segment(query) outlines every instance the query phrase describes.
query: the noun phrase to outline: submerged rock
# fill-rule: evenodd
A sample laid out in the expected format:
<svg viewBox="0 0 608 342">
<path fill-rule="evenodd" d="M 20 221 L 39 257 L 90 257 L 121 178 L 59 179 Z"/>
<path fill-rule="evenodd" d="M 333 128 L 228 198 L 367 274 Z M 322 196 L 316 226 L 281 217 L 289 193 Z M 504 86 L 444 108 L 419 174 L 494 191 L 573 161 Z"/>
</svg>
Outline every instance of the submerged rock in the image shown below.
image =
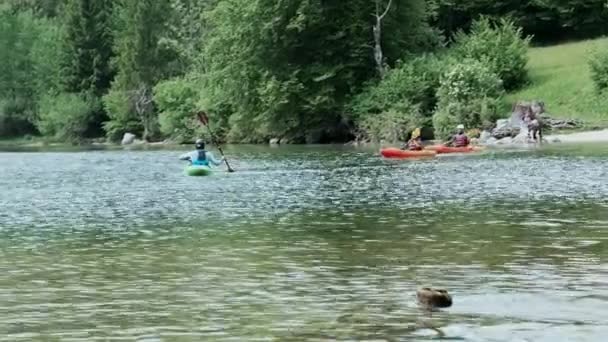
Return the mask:
<svg viewBox="0 0 608 342">
<path fill-rule="evenodd" d="M 550 143 L 561 143 L 561 140 L 560 139 L 556 137 L 551 137 L 553 138 L 549 138 L 548 141 Z"/>
<path fill-rule="evenodd" d="M 423 288 L 417 291 L 417 298 L 420 305 L 430 309 L 437 308 L 446 308 L 452 306 L 452 297 L 448 294 L 447 290 L 441 289 Z"/>
</svg>

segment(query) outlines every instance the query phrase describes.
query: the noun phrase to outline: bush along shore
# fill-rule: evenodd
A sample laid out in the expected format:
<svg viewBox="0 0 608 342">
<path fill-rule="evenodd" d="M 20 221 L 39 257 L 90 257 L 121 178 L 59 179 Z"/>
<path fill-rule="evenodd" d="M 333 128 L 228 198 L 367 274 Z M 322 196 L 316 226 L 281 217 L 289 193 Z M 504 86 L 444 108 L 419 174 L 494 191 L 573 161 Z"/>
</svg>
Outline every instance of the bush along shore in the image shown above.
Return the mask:
<svg viewBox="0 0 608 342">
<path fill-rule="evenodd" d="M 309 143 L 403 141 L 415 127 L 422 127 L 425 137 L 445 138 L 458 123 L 480 131 L 496 129 L 498 119 L 508 118 L 510 104 L 519 100 L 546 100 L 549 109 L 556 108 L 555 117 L 589 118 L 580 113 L 566 112 L 555 88 L 538 86 L 547 80 L 546 70 L 561 70 L 562 64 L 551 58 L 553 64 L 544 68 L 541 55 L 546 48 L 530 48 L 531 44 L 547 44 L 560 40 L 598 37 L 607 33 L 608 8 L 603 0 L 571 1 L 566 4 L 540 3 L 521 8 L 511 1 L 482 0 L 454 2 L 438 0 L 357 0 L 329 3 L 319 1 L 223 0 L 99 0 L 55 0 L 42 3 L 7 0 L 0 5 L 0 54 L 4 62 L 0 67 L 0 140 L 29 135 L 66 143 L 98 142 L 146 144 L 158 142 L 186 143 L 206 134 L 192 113 L 205 109 L 221 143 Z M 585 108 L 594 113 L 593 124 L 602 125 L 608 99 L 608 43 L 599 39 L 591 50 L 576 54 L 585 60 L 576 77 L 587 83 L 584 94 L 568 88 L 563 91 L 584 96 Z"/>
</svg>

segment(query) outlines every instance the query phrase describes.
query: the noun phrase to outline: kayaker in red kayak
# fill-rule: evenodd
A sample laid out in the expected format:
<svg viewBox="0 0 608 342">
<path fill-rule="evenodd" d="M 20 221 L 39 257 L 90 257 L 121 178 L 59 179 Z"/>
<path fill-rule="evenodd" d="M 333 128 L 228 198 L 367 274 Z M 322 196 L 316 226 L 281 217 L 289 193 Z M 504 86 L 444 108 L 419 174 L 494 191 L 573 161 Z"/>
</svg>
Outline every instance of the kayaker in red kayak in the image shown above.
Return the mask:
<svg viewBox="0 0 608 342">
<path fill-rule="evenodd" d="M 446 146 L 457 147 L 466 147 L 470 144 L 470 140 L 469 137 L 465 134 L 464 129 L 464 125 L 461 124 L 457 126 L 457 133 L 449 139 L 447 143 L 446 142 Z"/>
<path fill-rule="evenodd" d="M 403 150 L 418 151 L 423 150 L 423 147 L 421 137 L 421 130 L 420 128 L 416 128 L 412 133 L 411 139 L 407 142 L 407 144 L 401 149 Z"/>
</svg>

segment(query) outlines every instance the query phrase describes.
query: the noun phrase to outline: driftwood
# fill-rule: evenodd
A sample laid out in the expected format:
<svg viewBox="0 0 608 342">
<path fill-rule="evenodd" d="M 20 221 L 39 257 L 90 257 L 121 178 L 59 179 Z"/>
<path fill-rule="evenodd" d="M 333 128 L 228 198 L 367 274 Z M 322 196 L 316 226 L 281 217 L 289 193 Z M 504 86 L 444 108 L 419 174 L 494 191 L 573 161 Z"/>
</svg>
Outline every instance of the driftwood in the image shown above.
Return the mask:
<svg viewBox="0 0 608 342">
<path fill-rule="evenodd" d="M 144 141 L 148 141 L 151 130 L 151 127 L 153 115 L 153 97 L 151 88 L 144 84 L 140 84 L 138 88 L 130 92 L 130 98 L 136 113 L 139 117 L 141 121 L 144 128 L 144 132 L 142 138 Z"/>
</svg>

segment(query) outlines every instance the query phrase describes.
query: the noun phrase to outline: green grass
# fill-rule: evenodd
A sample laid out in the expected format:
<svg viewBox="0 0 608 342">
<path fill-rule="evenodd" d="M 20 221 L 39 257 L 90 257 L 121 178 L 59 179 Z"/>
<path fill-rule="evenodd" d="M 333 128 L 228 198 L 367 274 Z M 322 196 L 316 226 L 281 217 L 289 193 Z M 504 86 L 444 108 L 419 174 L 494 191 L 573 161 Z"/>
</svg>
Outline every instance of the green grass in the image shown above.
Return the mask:
<svg viewBox="0 0 608 342">
<path fill-rule="evenodd" d="M 547 47 L 532 48 L 529 53 L 529 60 L 528 67 L 530 79 L 530 84 L 522 89 L 513 93 L 508 94 L 506 98 L 510 105 L 518 100 L 532 100 L 536 99 L 544 101 L 547 112 L 556 117 L 579 119 L 591 126 L 608 126 L 608 93 L 602 96 L 597 94 L 590 76 L 590 71 L 587 60 L 590 50 L 601 45 L 608 49 L 608 38 L 570 43 Z"/>
</svg>

